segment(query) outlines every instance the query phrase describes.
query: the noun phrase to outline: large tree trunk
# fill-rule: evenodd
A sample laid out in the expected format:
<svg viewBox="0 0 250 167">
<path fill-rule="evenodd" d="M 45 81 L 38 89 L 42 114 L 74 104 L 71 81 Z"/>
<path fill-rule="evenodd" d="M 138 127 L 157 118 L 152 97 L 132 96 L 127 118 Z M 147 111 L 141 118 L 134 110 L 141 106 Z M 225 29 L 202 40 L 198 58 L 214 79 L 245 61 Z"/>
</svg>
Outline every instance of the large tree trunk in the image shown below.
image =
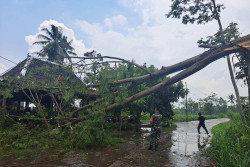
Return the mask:
<svg viewBox="0 0 250 167">
<path fill-rule="evenodd" d="M 197 72 L 205 67 L 209 64 L 217 60 L 234 52 L 241 50 L 236 48 L 232 50 L 228 50 L 221 52 L 218 53 L 216 52 L 208 57 L 196 63 L 190 67 L 183 71 L 179 73 L 173 77 L 154 86 L 149 88 L 134 95 L 126 99 L 121 103 L 115 103 L 105 108 L 105 111 L 108 111 L 118 107 L 122 105 L 127 104 L 129 103 L 145 96 L 161 89 L 162 88 L 169 86 Z"/>
<path fill-rule="evenodd" d="M 246 121 L 243 110 L 242 111 L 242 107 L 239 93 L 238 88 L 235 81 L 234 75 L 232 69 L 231 63 L 230 61 L 229 54 L 227 57 L 227 61 L 230 75 L 233 86 L 236 96 L 237 100 L 237 104 L 241 117 L 243 121 Z M 225 43 L 225 39 L 222 33 L 223 30 L 221 22 L 219 15 L 217 11 L 215 0 L 211 0 L 213 4 L 215 15 L 216 13 L 216 19 L 218 22 L 220 33 L 221 38 L 223 42 L 224 45 Z"/>
<path fill-rule="evenodd" d="M 171 66 L 166 67 L 162 67 L 162 69 L 149 75 L 149 74 L 143 76 L 132 78 L 123 79 L 111 84 L 117 85 L 130 82 L 135 83 L 143 82 L 157 78 L 163 77 L 164 76 L 181 70 L 185 70 L 166 81 L 160 83 L 152 87 L 138 93 L 126 99 L 121 103 L 115 103 L 106 107 L 104 111 L 108 111 L 125 104 L 127 104 L 138 99 L 156 91 L 166 86 L 168 86 L 177 82 L 187 77 L 200 70 L 209 64 L 218 59 L 233 53 L 240 51 L 240 47 L 245 42 L 250 40 L 250 34 L 245 36 L 238 39 L 232 41 L 223 45 L 217 46 L 199 55 L 186 60 Z M 75 111 L 76 112 L 80 111 L 93 106 L 94 104 L 90 105 L 92 104 L 85 106 Z M 102 102 L 103 98 L 99 102 L 95 102 L 95 104 L 97 103 Z M 96 85 L 91 85 L 93 86 L 98 86 L 96 87 L 100 86 L 98 84 Z"/>
<path fill-rule="evenodd" d="M 131 83 L 129 82 L 136 83 L 142 83 L 147 81 L 150 80 L 158 78 L 177 72 L 185 69 L 202 60 L 208 57 L 213 54 L 219 53 L 224 51 L 224 49 L 233 49 L 229 47 L 234 47 L 234 46 L 244 42 L 250 40 L 250 34 L 232 41 L 223 45 L 217 46 L 203 53 L 175 64 L 173 65 L 164 67 L 164 66 L 159 70 L 150 74 L 147 74 L 142 76 L 130 78 L 122 79 L 115 82 L 109 84 L 115 85 L 119 85 L 125 83 Z M 97 84 L 93 85 L 89 85 L 86 87 L 99 87 L 100 85 L 101 84 Z"/>
<path fill-rule="evenodd" d="M 232 68 L 230 60 L 230 56 L 228 54 L 227 59 L 228 67 L 232 83 L 235 91 L 237 102 L 238 109 L 240 113 L 240 115 L 243 121 L 246 122 L 245 116 L 244 114 L 244 110 L 243 112 L 242 107 L 240 97 L 238 88 L 236 84 L 235 79 Z"/>
<path fill-rule="evenodd" d="M 157 74 L 161 73 L 166 74 L 170 69 L 170 75 L 175 69 L 175 71 L 179 71 L 181 69 L 186 69 L 183 67 L 190 66 L 185 70 L 166 81 L 164 81 L 156 85 L 138 93 L 126 99 L 121 103 L 115 103 L 105 108 L 105 111 L 108 111 L 118 107 L 122 105 L 127 104 L 154 92 L 162 88 L 173 84 L 195 73 L 214 61 L 218 60 L 218 59 L 233 53 L 240 51 L 240 48 L 236 45 L 242 45 L 240 44 L 247 41 L 250 39 L 250 35 L 248 35 L 241 38 L 235 40 L 229 43 L 216 47 L 205 52 L 199 55 L 184 61 L 168 67 L 164 67 L 160 70 L 156 72 Z M 139 81 L 144 80 L 149 77 L 151 80 L 153 78 L 157 76 L 160 77 L 161 75 L 152 76 L 155 74 L 151 74 L 151 78 L 150 77 L 150 75 L 146 75 L 139 77 L 134 81 Z M 195 65 L 193 61 L 196 60 L 200 56 L 205 56 L 200 60 L 195 63 Z M 187 64 L 189 63 L 186 63 L 190 61 L 190 59 L 193 64 L 194 65 Z M 167 71 L 163 71 L 164 69 L 168 69 Z M 132 77 L 130 80 L 133 79 Z"/>
</svg>

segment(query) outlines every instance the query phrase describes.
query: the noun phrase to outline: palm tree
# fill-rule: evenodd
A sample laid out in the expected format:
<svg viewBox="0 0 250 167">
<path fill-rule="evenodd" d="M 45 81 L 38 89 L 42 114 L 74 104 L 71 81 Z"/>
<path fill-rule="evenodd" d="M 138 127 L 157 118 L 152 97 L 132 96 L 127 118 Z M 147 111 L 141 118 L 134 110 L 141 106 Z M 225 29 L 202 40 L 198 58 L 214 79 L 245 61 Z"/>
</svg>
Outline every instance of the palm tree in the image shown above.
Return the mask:
<svg viewBox="0 0 250 167">
<path fill-rule="evenodd" d="M 235 94 L 232 94 L 228 96 L 228 98 L 229 100 L 227 101 L 231 103 L 231 108 L 233 103 L 234 104 L 236 100 L 235 96 L 233 95 Z"/>
<path fill-rule="evenodd" d="M 60 27 L 54 26 L 56 25 L 51 24 L 51 31 L 50 31 L 46 28 L 42 28 L 41 30 L 47 35 L 40 34 L 36 37 L 43 40 L 35 42 L 34 41 L 33 45 L 38 44 L 38 45 L 42 45 L 44 47 L 39 51 L 41 52 L 35 52 L 38 56 L 43 57 L 48 57 L 48 60 L 51 61 L 56 62 L 60 64 L 63 64 L 64 60 L 64 58 L 68 59 L 71 63 L 71 60 L 70 55 L 75 55 L 77 54 L 73 52 L 74 50 L 74 48 L 70 45 L 72 44 L 72 40 L 68 41 L 66 36 L 63 36 L 62 28 Z"/>
</svg>

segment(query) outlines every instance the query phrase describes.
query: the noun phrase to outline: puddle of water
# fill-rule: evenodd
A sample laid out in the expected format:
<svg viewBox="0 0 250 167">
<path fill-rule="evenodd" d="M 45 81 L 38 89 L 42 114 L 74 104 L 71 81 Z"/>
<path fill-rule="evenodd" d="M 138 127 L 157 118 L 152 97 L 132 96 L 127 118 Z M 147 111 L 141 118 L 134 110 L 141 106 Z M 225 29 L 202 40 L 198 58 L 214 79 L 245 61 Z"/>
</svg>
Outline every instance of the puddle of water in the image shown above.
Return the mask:
<svg viewBox="0 0 250 167">
<path fill-rule="evenodd" d="M 173 163 L 180 167 L 185 166 L 187 166 L 190 159 L 193 156 L 197 153 L 202 151 L 208 147 L 209 145 L 210 140 L 212 136 L 210 137 L 205 133 L 204 129 L 201 128 L 201 135 L 198 135 L 197 129 L 198 123 L 198 121 L 190 121 L 192 122 L 187 122 L 175 123 L 177 124 L 177 128 L 173 133 L 172 138 L 173 144 L 171 148 L 172 157 Z M 206 126 L 209 132 L 211 132 L 212 127 L 217 124 L 226 121 L 230 120 L 228 119 L 215 119 L 211 120 L 206 120 Z"/>
<path fill-rule="evenodd" d="M 151 128 L 147 127 L 141 127 L 141 132 L 142 130 L 141 136 L 143 141 L 146 140 L 144 139 L 150 135 Z"/>
</svg>

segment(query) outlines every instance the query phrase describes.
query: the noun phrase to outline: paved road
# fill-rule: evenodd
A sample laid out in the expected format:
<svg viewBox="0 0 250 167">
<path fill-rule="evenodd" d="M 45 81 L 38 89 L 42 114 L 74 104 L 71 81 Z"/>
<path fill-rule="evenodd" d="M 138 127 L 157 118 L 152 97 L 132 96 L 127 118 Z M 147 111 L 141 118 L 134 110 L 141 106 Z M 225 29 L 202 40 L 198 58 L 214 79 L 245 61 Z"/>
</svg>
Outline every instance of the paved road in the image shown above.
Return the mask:
<svg viewBox="0 0 250 167">
<path fill-rule="evenodd" d="M 198 135 L 197 130 L 198 121 L 190 121 L 192 122 L 187 122 L 175 123 L 177 124 L 177 128 L 173 133 L 172 138 L 173 144 L 171 148 L 171 154 L 172 163 L 176 165 L 175 166 L 179 167 L 188 166 L 211 166 L 210 162 L 209 161 L 206 157 L 202 157 L 201 154 L 202 151 L 209 146 L 209 143 L 212 137 L 208 137 L 203 128 L 201 128 L 201 135 Z M 224 118 L 222 119 L 218 119 L 206 120 L 205 124 L 210 134 L 213 126 L 218 124 L 222 122 L 228 121 L 229 119 Z"/>
</svg>

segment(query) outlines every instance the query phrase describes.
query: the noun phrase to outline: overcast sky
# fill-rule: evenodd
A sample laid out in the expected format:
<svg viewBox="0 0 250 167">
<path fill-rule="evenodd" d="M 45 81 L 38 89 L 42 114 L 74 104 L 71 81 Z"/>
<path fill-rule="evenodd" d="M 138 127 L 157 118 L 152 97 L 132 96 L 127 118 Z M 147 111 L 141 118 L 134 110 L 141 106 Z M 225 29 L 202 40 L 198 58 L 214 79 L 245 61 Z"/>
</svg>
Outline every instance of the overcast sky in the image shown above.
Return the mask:
<svg viewBox="0 0 250 167">
<path fill-rule="evenodd" d="M 197 47 L 197 41 L 202 37 L 214 34 L 219 29 L 215 21 L 205 25 L 182 25 L 181 20 L 173 19 L 168 19 L 164 16 L 170 9 L 171 0 L 80 0 L 76 1 L 68 0 L 0 0 L 0 55 L 18 63 L 27 57 L 27 53 L 31 53 L 40 49 L 38 46 L 31 46 L 42 27 L 48 27 L 51 23 L 62 27 L 65 35 L 72 39 L 76 53 L 80 56 L 88 50 L 95 49 L 103 55 L 115 56 L 131 60 L 134 59 L 139 65 L 145 62 L 149 65 L 153 64 L 158 67 L 171 65 L 178 62 L 194 56 L 205 50 Z M 226 97 L 234 92 L 231 82 L 225 58 L 224 58 L 212 64 L 211 64 L 201 71 L 184 80 L 187 84 L 190 91 L 190 97 L 195 99 L 205 97 L 213 92 L 222 97 Z M 238 22 L 242 35 L 250 34 L 250 0 L 216 0 L 225 4 L 226 8 L 222 13 L 222 21 L 224 28 L 231 22 Z M 1 58 L 0 59 L 0 74 L 15 65 Z M 247 96 L 247 87 L 242 87 L 242 82 L 238 82 L 241 96 Z"/>
</svg>

